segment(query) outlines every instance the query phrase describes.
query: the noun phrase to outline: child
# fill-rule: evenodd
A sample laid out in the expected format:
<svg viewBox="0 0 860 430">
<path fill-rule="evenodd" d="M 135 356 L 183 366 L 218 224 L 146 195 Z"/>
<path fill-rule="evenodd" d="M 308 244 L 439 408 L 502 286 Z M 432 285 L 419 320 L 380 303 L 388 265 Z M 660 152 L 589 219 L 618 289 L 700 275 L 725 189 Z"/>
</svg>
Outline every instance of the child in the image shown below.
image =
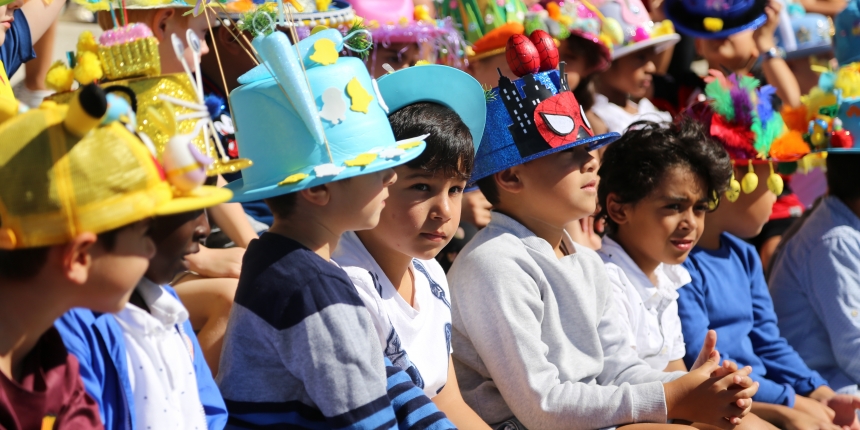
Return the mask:
<svg viewBox="0 0 860 430">
<path fill-rule="evenodd" d="M 124 308 L 134 287 L 143 275 L 156 249 L 148 234 L 149 218 L 172 204 L 170 191 L 141 141 L 116 121 L 99 126 L 107 106 L 104 93 L 93 85 L 83 88 L 70 107 L 47 104 L 12 119 L 18 108 L 14 100 L 3 98 L 0 109 L 4 123 L 1 128 L 0 180 L 11 185 L 0 190 L 3 212 L 0 222 L 0 399 L 0 427 L 10 429 L 59 428 L 102 429 L 97 405 L 84 389 L 79 374 L 79 361 L 67 352 L 57 330 L 51 327 L 55 320 L 74 307 L 85 307 L 98 312 L 117 312 Z"/>
<path fill-rule="evenodd" d="M 239 428 L 256 428 L 263 425 L 326 428 L 391 428 L 417 426 L 453 427 L 400 369 L 388 367 L 368 313 L 346 273 L 330 260 L 341 235 L 347 231 L 371 229 L 378 224 L 388 187 L 396 178 L 391 168 L 416 158 L 426 146 L 420 139 L 395 143 L 381 100 L 362 61 L 356 58 L 338 58 L 338 49 L 299 58 L 284 34 L 270 29 L 254 38 L 257 51 L 265 63 L 248 74 L 254 77 L 229 95 L 243 153 L 256 161 L 239 180 L 228 185 L 239 201 L 264 198 L 275 218 L 272 228 L 249 246 L 226 333 L 220 371 L 217 380 L 230 414 L 229 425 Z M 336 29 L 326 29 L 298 43 L 297 49 L 309 52 L 315 46 L 338 46 L 343 37 Z M 287 101 L 283 89 L 309 84 L 312 91 Z M 287 65 L 302 61 L 306 74 L 295 76 Z M 290 136 L 279 141 L 271 136 Z"/>
<path fill-rule="evenodd" d="M 793 237 L 786 241 L 773 269 L 770 281 L 771 292 L 780 330 L 788 341 L 811 367 L 822 374 L 838 392 L 857 395 L 858 373 L 853 364 L 858 328 L 853 323 L 858 282 L 856 278 L 858 233 L 858 194 L 857 168 L 858 156 L 855 148 L 845 152 L 830 152 L 827 157 L 827 176 L 829 192 Z M 855 397 L 850 409 L 860 406 Z M 835 422 L 841 425 L 849 425 L 849 420 Z"/>
<path fill-rule="evenodd" d="M 678 308 L 687 351 L 684 362 L 691 364 L 707 330 L 716 330 L 721 341 L 717 343 L 724 356 L 742 365 L 752 366 L 755 380 L 761 384 L 752 409 L 755 414 L 781 428 L 812 425 L 833 429 L 833 411 L 825 405 L 836 395 L 823 378 L 809 368 L 779 334 L 772 304 L 757 253 L 753 247 L 742 240 L 757 235 L 766 221 L 782 184 L 773 170 L 772 160 L 796 160 L 810 150 L 797 132 L 784 133 L 782 119 L 769 103 L 761 103 L 773 90 L 766 87 L 756 90 L 758 83 L 751 77 L 717 77 L 705 88 L 711 104 L 695 106 L 689 115 L 705 124 L 711 135 L 724 145 L 735 162 L 734 178 L 743 176 L 742 186 L 735 179 L 726 197 L 714 211 L 707 214 L 705 226 L 699 241 L 683 264 L 693 281 L 679 290 Z M 780 133 L 770 134 L 758 130 L 773 130 L 774 126 Z M 839 421 L 846 419 L 840 412 Z"/>
<path fill-rule="evenodd" d="M 613 35 L 613 43 L 612 62 L 608 69 L 595 78 L 595 89 L 597 93 L 592 111 L 600 118 L 610 132 L 623 133 L 629 125 L 639 120 L 649 120 L 657 122 L 671 121 L 671 114 L 659 110 L 645 97 L 653 81 L 652 75 L 657 71 L 654 61 L 655 55 L 672 47 L 680 40 L 680 36 L 675 33 L 671 22 L 652 23 L 647 10 L 640 0 L 627 1 L 605 0 L 594 3 L 605 17 L 621 24 L 622 35 Z"/>
<path fill-rule="evenodd" d="M 665 422 L 669 417 L 723 424 L 729 416 L 735 425 L 744 414 L 755 387 L 744 376 L 749 370 L 705 382 L 716 368 L 717 352 L 705 348 L 699 368 L 688 375 L 654 371 L 637 358 L 615 321 L 605 270 L 597 254 L 570 241 L 562 226 L 594 212 L 596 200 L 596 161 L 588 152 L 617 139 L 617 134 L 594 136 L 566 82 L 563 66 L 558 70 L 525 74 L 514 83 L 503 76 L 488 98 L 488 131 L 479 147 L 472 177 L 496 209 L 489 225 L 476 235 L 454 262 L 448 276 L 451 285 L 453 359 L 463 397 L 483 419 L 497 428 L 600 428 L 637 422 Z M 734 381 L 743 384 L 746 389 L 727 389 Z M 554 53 L 547 49 L 540 60 L 548 60 Z M 513 39 L 511 45 L 526 45 L 529 41 Z M 700 397 L 708 389 L 714 393 Z M 713 407 L 700 407 L 708 401 Z"/>
<path fill-rule="evenodd" d="M 2 0 L 0 4 L 0 96 L 12 98 L 13 94 L 9 78 L 14 75 L 22 64 L 35 58 L 35 52 L 33 46 L 54 23 L 66 2 L 65 0 L 59 0 L 50 2 L 15 0 Z"/>
<path fill-rule="evenodd" d="M 687 370 L 682 360 L 686 353 L 677 306 L 677 289 L 690 282 L 689 272 L 680 265 L 696 243 L 704 227 L 704 216 L 713 202 L 711 196 L 723 193 L 728 186 L 732 168 L 728 156 L 720 145 L 705 136 L 700 126 L 690 121 L 684 121 L 667 129 L 656 123 L 639 123 L 606 151 L 599 173 L 601 182 L 598 189 L 599 217 L 606 220 L 607 232 L 599 254 L 605 263 L 614 294 L 615 308 L 630 343 L 640 357 L 654 369 L 668 371 Z"/>
<path fill-rule="evenodd" d="M 379 80 L 380 93 L 391 111 L 389 118 L 396 139 L 427 133 L 427 149 L 417 158 L 394 169 L 399 181 L 389 188 L 389 196 L 377 227 L 369 230 L 345 233 L 332 257 L 349 275 L 371 315 L 382 348 L 389 359 L 408 373 L 416 384 L 459 428 L 490 429 L 463 401 L 450 359 L 450 338 L 451 320 L 449 294 L 443 269 L 434 259 L 454 236 L 458 229 L 462 196 L 474 159 L 474 142 L 479 142 L 486 118 L 484 92 L 476 80 L 464 72 L 446 66 L 428 65 L 403 69 Z M 422 82 L 421 90 L 406 92 L 402 90 L 414 82 Z"/>
<path fill-rule="evenodd" d="M 227 201 L 233 196 L 228 190 L 202 185 L 205 179 L 205 166 L 198 162 L 190 165 L 185 174 L 175 175 L 172 164 L 164 164 L 175 196 L 171 207 L 161 210 L 152 223 L 150 234 L 156 245 L 156 254 L 150 261 L 149 268 L 132 293 L 130 302 L 118 314 L 98 313 L 88 309 L 76 309 L 66 313 L 56 324 L 68 349 L 81 362 L 81 373 L 88 392 L 99 404 L 106 429 L 123 429 L 130 423 L 135 428 L 222 429 L 226 423 L 226 408 L 215 384 L 189 320 L 188 313 L 169 284 L 177 275 L 187 269 L 186 257 L 199 251 L 199 242 L 209 234 L 209 227 L 204 209 Z M 182 158 L 188 151 L 187 147 L 171 145 L 162 148 L 157 158 L 164 162 Z"/>
</svg>

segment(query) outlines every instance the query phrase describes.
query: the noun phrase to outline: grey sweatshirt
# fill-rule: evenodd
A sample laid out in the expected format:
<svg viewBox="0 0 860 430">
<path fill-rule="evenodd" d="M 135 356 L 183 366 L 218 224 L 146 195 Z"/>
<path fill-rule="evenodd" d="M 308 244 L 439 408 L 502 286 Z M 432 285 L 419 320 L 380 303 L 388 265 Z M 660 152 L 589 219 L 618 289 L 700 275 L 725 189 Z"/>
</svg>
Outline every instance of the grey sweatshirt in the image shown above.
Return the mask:
<svg viewBox="0 0 860 430">
<path fill-rule="evenodd" d="M 566 235 L 565 244 L 576 252 L 559 260 L 550 244 L 511 218 L 494 211 L 491 223 L 476 235 L 456 259 L 448 275 L 451 293 L 453 329 L 452 340 L 454 367 L 464 399 L 486 422 L 499 423 L 514 416 L 531 430 L 558 429 L 596 429 L 637 422 L 667 422 L 667 413 L 662 383 L 677 379 L 683 372 L 669 373 L 654 370 L 638 357 L 612 312 L 612 291 L 602 261 L 594 251 L 575 244 Z"/>
</svg>

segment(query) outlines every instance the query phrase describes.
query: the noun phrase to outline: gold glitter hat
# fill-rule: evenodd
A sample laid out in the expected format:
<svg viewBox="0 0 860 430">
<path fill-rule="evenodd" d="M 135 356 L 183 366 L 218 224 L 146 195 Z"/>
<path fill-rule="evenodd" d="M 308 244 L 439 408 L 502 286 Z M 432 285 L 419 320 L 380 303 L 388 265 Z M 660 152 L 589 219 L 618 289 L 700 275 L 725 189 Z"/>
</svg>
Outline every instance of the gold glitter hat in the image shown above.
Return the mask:
<svg viewBox="0 0 860 430">
<path fill-rule="evenodd" d="M 105 31 L 97 43 L 90 32 L 81 33 L 76 55 L 70 58 L 71 68 L 61 62 L 56 62 L 48 72 L 47 85 L 58 92 L 49 99 L 61 103 L 68 103 L 74 96 L 73 86 L 76 80 L 80 85 L 98 82 L 104 87 L 106 92 L 126 98 L 136 114 L 136 118 L 123 118 L 125 122 L 140 135 L 142 139 L 150 143 L 160 158 L 173 133 L 193 135 L 191 142 L 195 144 L 201 153 L 214 161 L 207 166 L 206 173 L 211 176 L 236 172 L 253 164 L 247 159 L 230 159 L 222 145 L 203 100 L 202 83 L 193 75 L 182 54 L 186 46 L 175 35 L 172 41 L 176 52 L 186 69 L 186 73 L 161 75 L 157 42 L 143 23 Z M 188 32 L 188 44 L 199 54 L 200 41 L 193 32 Z M 172 127 L 164 127 L 163 114 L 169 109 L 175 120 Z M 152 44 L 145 42 L 146 46 L 140 43 L 151 38 Z"/>
</svg>

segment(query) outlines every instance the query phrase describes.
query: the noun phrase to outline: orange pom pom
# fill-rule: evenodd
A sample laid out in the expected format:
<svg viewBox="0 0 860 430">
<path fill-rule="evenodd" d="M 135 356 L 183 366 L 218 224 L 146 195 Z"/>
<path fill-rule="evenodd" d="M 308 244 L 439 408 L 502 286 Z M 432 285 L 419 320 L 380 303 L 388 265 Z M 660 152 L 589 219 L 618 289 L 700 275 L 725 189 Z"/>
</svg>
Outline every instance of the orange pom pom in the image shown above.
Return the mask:
<svg viewBox="0 0 860 430">
<path fill-rule="evenodd" d="M 551 2 L 546 5 L 546 9 L 550 18 L 554 20 L 558 21 L 561 16 L 561 11 L 558 3 L 554 2 Z"/>
<path fill-rule="evenodd" d="M 800 132 L 806 132 L 809 123 L 808 110 L 805 105 L 801 105 L 795 108 L 785 105 L 781 112 L 782 117 L 784 122 L 789 129 Z"/>
<path fill-rule="evenodd" d="M 769 153 L 770 157 L 778 161 L 797 161 L 810 152 L 810 147 L 803 139 L 801 132 L 795 130 L 791 130 L 774 140 L 771 146 Z"/>
</svg>

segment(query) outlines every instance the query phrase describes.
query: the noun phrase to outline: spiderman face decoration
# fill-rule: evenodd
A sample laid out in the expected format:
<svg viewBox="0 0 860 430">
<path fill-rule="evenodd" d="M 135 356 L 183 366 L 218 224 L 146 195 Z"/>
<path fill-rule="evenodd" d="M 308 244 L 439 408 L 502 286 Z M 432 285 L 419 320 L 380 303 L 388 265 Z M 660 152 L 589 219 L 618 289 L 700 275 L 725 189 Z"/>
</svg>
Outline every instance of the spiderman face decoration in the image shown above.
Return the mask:
<svg viewBox="0 0 860 430">
<path fill-rule="evenodd" d="M 583 110 L 568 87 L 563 63 L 558 63 L 558 52 L 551 38 L 539 29 L 533 33 L 530 39 L 520 35 L 512 36 L 508 43 L 506 55 L 512 70 L 522 78 L 514 82 L 504 76 L 500 77 L 498 91 L 501 99 L 511 119 L 511 124 L 508 128 L 520 153 L 523 158 L 594 136 L 593 132 Z M 524 68 L 530 72 L 523 74 Z M 546 73 L 537 73 L 537 69 Z M 543 70 L 551 65 L 551 69 Z"/>
</svg>

